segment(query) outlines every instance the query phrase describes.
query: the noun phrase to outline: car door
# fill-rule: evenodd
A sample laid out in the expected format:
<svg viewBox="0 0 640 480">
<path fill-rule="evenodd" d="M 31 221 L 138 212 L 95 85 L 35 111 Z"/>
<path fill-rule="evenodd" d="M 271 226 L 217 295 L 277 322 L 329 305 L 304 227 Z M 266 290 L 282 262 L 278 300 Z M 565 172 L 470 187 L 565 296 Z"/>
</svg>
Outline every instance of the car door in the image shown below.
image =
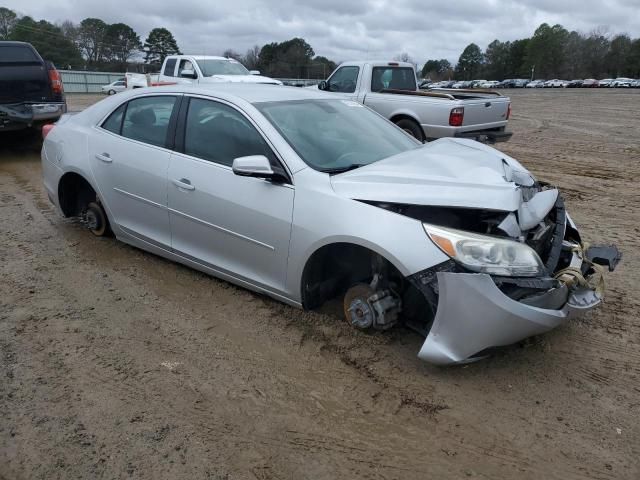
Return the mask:
<svg viewBox="0 0 640 480">
<path fill-rule="evenodd" d="M 166 148 L 170 129 L 170 122 L 179 97 L 175 95 L 152 95 L 135 98 L 118 107 L 101 125 L 96 127 L 89 141 L 90 162 L 100 197 L 111 214 L 113 222 L 126 233 L 164 249 L 170 249 L 170 232 L 167 205 L 167 173 L 171 151 Z"/>
<path fill-rule="evenodd" d="M 234 175 L 231 167 L 234 158 L 252 155 L 265 155 L 274 167 L 283 167 L 272 149 L 248 117 L 229 104 L 197 97 L 185 98 L 177 128 L 176 151 L 170 158 L 168 204 L 174 252 L 219 272 L 273 291 L 284 291 L 293 206 L 294 190 L 290 183 L 276 183 L 262 179 Z"/>
<path fill-rule="evenodd" d="M 346 99 L 355 100 L 357 97 L 357 93 L 359 78 L 359 67 L 355 66 L 342 66 L 335 71 L 327 81 L 327 90 L 340 96 Z"/>
</svg>

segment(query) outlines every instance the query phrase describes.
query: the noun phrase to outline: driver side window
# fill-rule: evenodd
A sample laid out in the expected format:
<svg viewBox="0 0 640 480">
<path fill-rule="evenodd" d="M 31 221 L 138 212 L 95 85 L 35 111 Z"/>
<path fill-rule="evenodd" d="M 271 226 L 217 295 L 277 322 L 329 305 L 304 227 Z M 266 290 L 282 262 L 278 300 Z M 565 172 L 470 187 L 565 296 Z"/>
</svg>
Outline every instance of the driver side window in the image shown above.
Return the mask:
<svg viewBox="0 0 640 480">
<path fill-rule="evenodd" d="M 346 66 L 338 69 L 328 81 L 328 90 L 332 92 L 349 93 L 355 92 L 359 70 L 359 67 L 353 66 Z"/>
</svg>

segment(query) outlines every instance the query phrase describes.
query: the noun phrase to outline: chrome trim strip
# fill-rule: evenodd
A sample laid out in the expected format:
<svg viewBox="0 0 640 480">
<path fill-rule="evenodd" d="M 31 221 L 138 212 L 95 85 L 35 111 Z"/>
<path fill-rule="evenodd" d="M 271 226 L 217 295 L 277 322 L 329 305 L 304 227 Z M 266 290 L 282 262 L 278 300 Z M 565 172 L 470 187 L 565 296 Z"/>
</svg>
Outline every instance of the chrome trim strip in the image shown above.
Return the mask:
<svg viewBox="0 0 640 480">
<path fill-rule="evenodd" d="M 117 188 L 118 187 L 113 187 L 113 190 L 124 195 L 132 198 L 142 202 L 156 207 L 164 210 L 168 210 L 167 209 L 166 205 L 163 205 L 152 201 L 121 189 Z"/>
<path fill-rule="evenodd" d="M 238 233 L 233 231 L 214 224 L 210 223 L 177 210 L 168 207 L 169 212 L 183 217 L 193 221 L 228 234 L 241 239 L 255 244 L 270 250 L 275 251 L 275 247 Z"/>
</svg>

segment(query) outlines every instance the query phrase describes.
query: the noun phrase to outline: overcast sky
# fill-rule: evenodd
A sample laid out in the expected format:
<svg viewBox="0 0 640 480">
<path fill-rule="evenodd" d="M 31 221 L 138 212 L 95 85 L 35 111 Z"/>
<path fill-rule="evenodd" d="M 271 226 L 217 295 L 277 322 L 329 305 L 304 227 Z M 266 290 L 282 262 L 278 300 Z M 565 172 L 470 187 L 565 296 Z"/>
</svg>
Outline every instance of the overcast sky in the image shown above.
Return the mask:
<svg viewBox="0 0 640 480">
<path fill-rule="evenodd" d="M 483 50 L 492 39 L 511 40 L 531 36 L 539 23 L 562 24 L 566 29 L 587 32 L 604 25 L 612 33 L 627 33 L 634 37 L 640 37 L 640 0 L 276 0 L 271 2 L 263 0 L 109 0 L 0 0 L 1 5 L 35 18 L 59 23 L 68 18 L 76 23 L 87 17 L 98 17 L 109 23 L 123 22 L 131 25 L 144 41 L 150 29 L 161 26 L 168 28 L 174 35 L 183 53 L 204 54 L 219 54 L 229 47 L 243 54 L 251 46 L 298 37 L 304 38 L 314 49 L 316 53 L 337 61 L 357 59 L 389 59 L 405 51 L 419 64 L 430 58 L 446 58 L 455 63 L 464 46 L 475 41 Z"/>
</svg>

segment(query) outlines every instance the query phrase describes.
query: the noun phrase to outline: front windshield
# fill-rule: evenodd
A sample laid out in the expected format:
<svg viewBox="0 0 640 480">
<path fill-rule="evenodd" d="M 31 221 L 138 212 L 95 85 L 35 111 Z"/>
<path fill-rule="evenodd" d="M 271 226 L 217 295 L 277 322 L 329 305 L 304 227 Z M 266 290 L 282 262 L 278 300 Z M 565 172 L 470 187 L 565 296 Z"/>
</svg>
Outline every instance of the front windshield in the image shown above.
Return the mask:
<svg viewBox="0 0 640 480">
<path fill-rule="evenodd" d="M 260 110 L 304 161 L 314 169 L 332 173 L 336 173 L 372 163 L 399 153 L 420 147 L 420 143 L 359 103 L 348 100 L 303 100 L 299 101 L 267 102 L 254 104 Z"/>
<path fill-rule="evenodd" d="M 204 60 L 197 60 L 197 64 L 205 77 L 208 77 L 216 75 L 250 75 L 249 71 L 241 64 L 233 60 L 225 59 L 206 59 Z"/>
</svg>

